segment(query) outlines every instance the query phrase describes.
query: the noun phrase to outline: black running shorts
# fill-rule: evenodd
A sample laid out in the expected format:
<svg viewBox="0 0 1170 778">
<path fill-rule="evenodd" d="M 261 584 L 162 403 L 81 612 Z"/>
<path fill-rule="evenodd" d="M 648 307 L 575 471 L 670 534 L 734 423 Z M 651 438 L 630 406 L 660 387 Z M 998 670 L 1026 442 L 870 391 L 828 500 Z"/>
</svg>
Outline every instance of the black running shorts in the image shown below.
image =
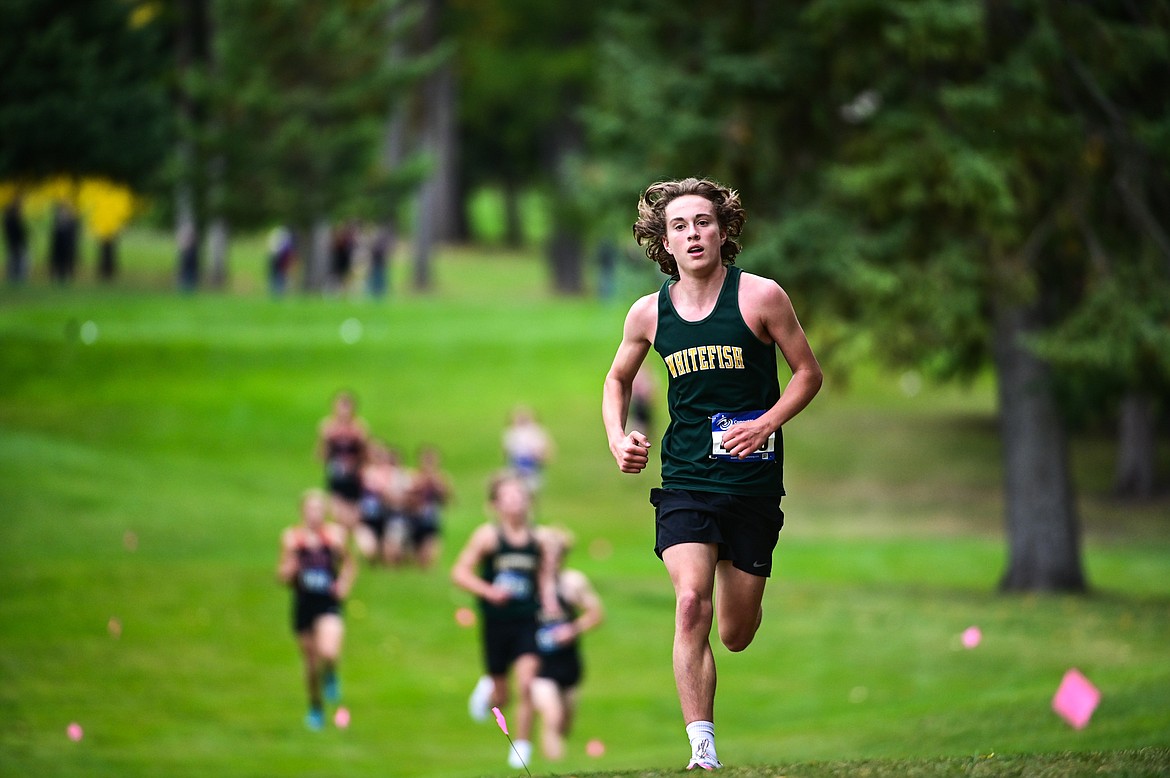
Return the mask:
<svg viewBox="0 0 1170 778">
<path fill-rule="evenodd" d="M 583 673 L 583 668 L 579 652 L 571 649 L 564 649 L 550 653 L 541 655 L 541 664 L 537 676 L 555 682 L 562 691 L 576 687 L 580 683 Z"/>
<path fill-rule="evenodd" d="M 318 618 L 327 614 L 341 614 L 342 610 L 341 602 L 335 597 L 331 595 L 322 595 L 299 592 L 294 594 L 293 603 L 292 625 L 294 633 L 301 634 L 312 631 Z"/>
<path fill-rule="evenodd" d="M 650 491 L 650 503 L 655 506 L 656 526 L 655 553 L 661 558 L 665 548 L 682 543 L 714 543 L 719 547 L 719 560 L 730 560 L 733 566 L 750 574 L 769 578 L 772 567 L 772 556 L 784 519 L 778 497 L 747 496 L 680 489 L 655 488 Z"/>
<path fill-rule="evenodd" d="M 483 619 L 483 643 L 485 666 L 490 675 L 504 675 L 519 656 L 526 654 L 537 654 L 536 634 L 537 624 L 534 615 L 531 619 L 511 620 L 501 620 Z"/>
</svg>

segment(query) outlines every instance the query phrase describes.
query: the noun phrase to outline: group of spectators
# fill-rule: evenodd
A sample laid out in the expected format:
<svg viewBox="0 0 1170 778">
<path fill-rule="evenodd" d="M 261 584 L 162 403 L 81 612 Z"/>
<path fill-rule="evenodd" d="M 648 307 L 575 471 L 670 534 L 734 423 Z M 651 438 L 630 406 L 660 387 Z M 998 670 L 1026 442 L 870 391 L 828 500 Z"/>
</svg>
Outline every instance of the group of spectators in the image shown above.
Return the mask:
<svg viewBox="0 0 1170 778">
<path fill-rule="evenodd" d="M 50 277 L 54 282 L 63 283 L 72 280 L 76 274 L 79 261 L 81 223 L 77 211 L 66 203 L 56 203 L 53 208 L 49 234 L 48 263 Z M 27 280 L 31 267 L 30 231 L 22 209 L 22 199 L 17 196 L 12 198 L 4 208 L 3 217 L 3 227 L 6 257 L 6 278 L 9 283 L 18 284 Z M 107 281 L 113 274 L 113 260 L 108 248 L 103 248 L 98 263 L 99 277 Z"/>
<path fill-rule="evenodd" d="M 363 271 L 365 288 L 370 297 L 384 297 L 391 289 L 390 265 L 395 246 L 394 230 L 385 225 L 364 226 L 356 221 L 350 220 L 334 225 L 330 231 L 327 264 L 325 268 L 324 287 L 328 293 L 342 293 L 352 288 L 359 271 Z M 286 226 L 280 225 L 269 233 L 267 248 L 269 290 L 275 296 L 281 296 L 288 288 L 291 272 L 304 251 L 299 250 L 294 233 Z"/>
</svg>

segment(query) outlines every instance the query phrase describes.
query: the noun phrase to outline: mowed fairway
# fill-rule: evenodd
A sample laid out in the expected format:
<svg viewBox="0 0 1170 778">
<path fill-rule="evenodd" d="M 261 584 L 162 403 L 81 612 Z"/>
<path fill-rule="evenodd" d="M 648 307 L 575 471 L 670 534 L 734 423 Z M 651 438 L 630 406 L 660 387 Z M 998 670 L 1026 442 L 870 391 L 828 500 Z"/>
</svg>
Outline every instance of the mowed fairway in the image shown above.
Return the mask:
<svg viewBox="0 0 1170 778">
<path fill-rule="evenodd" d="M 55 776 L 507 776 L 505 737 L 494 725 L 469 721 L 465 700 L 480 671 L 477 634 L 456 624 L 454 611 L 472 602 L 448 582 L 449 561 L 483 514 L 484 483 L 501 462 L 500 433 L 513 404 L 534 407 L 558 443 L 537 518 L 571 527 L 579 541 L 572 561 L 591 576 L 607 606 L 608 622 L 585 640 L 588 675 L 568 759 L 556 765 L 535 758 L 533 774 L 667 774 L 685 766 L 686 752 L 669 664 L 674 599 L 652 547 L 653 519 L 646 497 L 658 469 L 633 478 L 616 472 L 599 423 L 600 390 L 629 300 L 654 286 L 627 278 L 621 302 L 547 299 L 535 259 L 444 255 L 434 296 L 398 295 L 388 301 L 264 297 L 255 278 L 238 280 L 235 294 L 182 297 L 167 291 L 32 287 L 0 294 L 0 774 Z M 966 759 L 985 765 L 1023 755 L 1170 747 L 1170 509 L 1166 502 L 1138 508 L 1105 501 L 1111 464 L 1109 440 L 1078 439 L 1075 451 L 1092 597 L 1001 597 L 993 591 L 1004 557 L 992 385 L 903 393 L 897 376 L 863 367 L 848 384 L 830 372 L 826 390 L 787 431 L 789 499 L 762 633 L 743 655 L 716 648 L 720 677 L 717 723 L 720 755 L 728 765 L 788 765 L 786 775 L 825 761 Z M 413 458 L 419 443 L 439 445 L 458 497 L 446 516 L 443 565 L 429 572 L 362 568 L 350 606 L 342 678 L 351 726 L 307 732 L 299 661 L 288 625 L 288 594 L 274 579 L 278 532 L 295 519 L 298 495 L 322 480 L 313 452 L 315 429 L 336 389 L 355 389 L 372 430 Z M 1050 701 L 1066 669 L 1080 668 L 1102 691 L 1102 702 L 1088 727 L 1077 732 L 1052 713 Z M 959 635 L 972 624 L 984 632 L 978 648 L 963 649 Z M 1162 750 L 1144 758 L 1151 775 L 1170 766 Z M 600 759 L 584 753 L 592 737 L 607 747 Z M 78 743 L 65 735 L 71 721 L 85 730 Z M 885 775 L 912 771 L 888 761 Z M 728 775 L 780 775 L 779 768 Z"/>
</svg>

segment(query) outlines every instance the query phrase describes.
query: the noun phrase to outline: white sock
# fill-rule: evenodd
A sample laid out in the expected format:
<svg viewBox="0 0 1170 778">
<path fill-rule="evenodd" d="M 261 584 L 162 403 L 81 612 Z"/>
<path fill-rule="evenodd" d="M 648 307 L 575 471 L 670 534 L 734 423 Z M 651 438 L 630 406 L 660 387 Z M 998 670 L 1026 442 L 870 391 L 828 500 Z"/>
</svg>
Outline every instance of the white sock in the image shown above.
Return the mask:
<svg viewBox="0 0 1170 778">
<path fill-rule="evenodd" d="M 692 747 L 692 752 L 694 752 L 698 744 L 703 740 L 707 740 L 709 743 L 708 751 L 712 757 L 716 757 L 714 730 L 714 726 L 713 722 L 707 721 L 696 721 L 686 725 L 686 731 Z"/>
</svg>

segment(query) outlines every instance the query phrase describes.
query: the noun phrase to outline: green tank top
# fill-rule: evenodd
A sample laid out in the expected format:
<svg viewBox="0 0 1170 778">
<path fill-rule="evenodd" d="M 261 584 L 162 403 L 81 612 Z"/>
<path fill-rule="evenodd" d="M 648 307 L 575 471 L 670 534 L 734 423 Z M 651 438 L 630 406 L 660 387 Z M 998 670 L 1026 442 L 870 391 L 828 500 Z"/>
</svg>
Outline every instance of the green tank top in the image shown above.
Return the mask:
<svg viewBox="0 0 1170 778">
<path fill-rule="evenodd" d="M 500 621 L 535 620 L 539 607 L 537 588 L 541 554 L 534 535 L 530 531 L 527 541 L 522 545 L 513 545 L 508 542 L 502 531 L 497 530 L 498 546 L 496 551 L 481 561 L 480 577 L 492 584 L 507 588 L 512 598 L 502 605 L 494 605 L 486 600 L 480 599 L 480 607 L 485 620 Z"/>
<path fill-rule="evenodd" d="M 746 324 L 739 309 L 738 296 L 741 268 L 729 266 L 718 300 L 708 317 L 694 322 L 683 320 L 674 308 L 669 291 L 672 280 L 665 281 L 658 295 L 658 315 L 654 349 L 663 358 L 669 377 L 667 400 L 670 419 L 661 444 L 662 487 L 724 493 L 779 497 L 784 494 L 782 433 L 777 429 L 773 448 L 744 461 L 721 457 L 717 444 L 722 430 L 734 422 L 733 417 L 766 411 L 780 398 L 775 345 L 762 342 Z"/>
</svg>

